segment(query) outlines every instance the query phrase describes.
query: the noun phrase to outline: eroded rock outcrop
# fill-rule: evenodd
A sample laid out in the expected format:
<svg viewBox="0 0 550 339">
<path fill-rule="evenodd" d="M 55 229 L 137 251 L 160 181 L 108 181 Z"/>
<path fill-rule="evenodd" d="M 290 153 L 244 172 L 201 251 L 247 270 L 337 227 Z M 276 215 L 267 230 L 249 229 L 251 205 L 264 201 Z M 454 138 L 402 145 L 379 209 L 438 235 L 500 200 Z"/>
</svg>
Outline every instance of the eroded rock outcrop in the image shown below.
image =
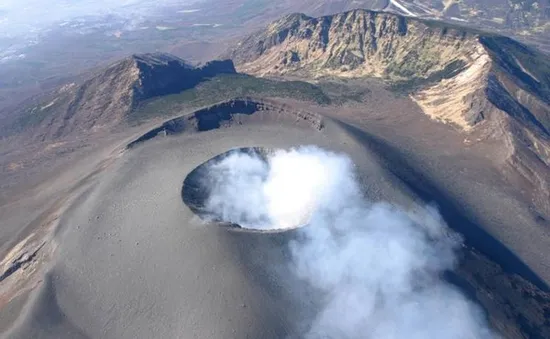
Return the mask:
<svg viewBox="0 0 550 339">
<path fill-rule="evenodd" d="M 537 208 L 550 215 L 550 110 L 550 62 L 546 56 L 509 38 L 442 23 L 365 10 L 356 10 L 315 19 L 302 14 L 289 15 L 271 24 L 267 28 L 244 39 L 227 54 L 235 61 L 239 71 L 261 76 L 298 76 L 311 79 L 327 77 L 350 78 L 375 77 L 383 79 L 410 96 L 431 119 L 454 125 L 477 140 L 493 139 L 501 142 L 503 156 L 497 161 L 505 165 L 509 175 L 520 177 L 536 192 L 530 199 Z"/>
</svg>

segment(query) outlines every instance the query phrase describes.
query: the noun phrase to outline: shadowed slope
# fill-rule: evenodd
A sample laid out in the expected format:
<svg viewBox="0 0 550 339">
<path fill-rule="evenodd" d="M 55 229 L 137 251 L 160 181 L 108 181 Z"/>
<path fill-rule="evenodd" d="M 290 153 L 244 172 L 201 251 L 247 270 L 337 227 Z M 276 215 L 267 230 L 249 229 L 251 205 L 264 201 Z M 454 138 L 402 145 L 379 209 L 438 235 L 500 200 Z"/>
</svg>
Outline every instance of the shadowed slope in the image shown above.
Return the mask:
<svg viewBox="0 0 550 339">
<path fill-rule="evenodd" d="M 199 67 L 190 66 L 182 60 L 168 54 L 148 54 L 134 55 L 109 66 L 81 84 L 70 84 L 62 87 L 47 98 L 41 98 L 41 103 L 37 106 L 25 107 L 14 127 L 18 130 L 33 129 L 33 134 L 41 140 L 48 140 L 115 126 L 121 122 L 140 102 L 155 97 L 177 93 L 192 88 L 202 81 L 219 74 L 226 73 L 236 73 L 231 60 L 221 61 L 213 61 Z"/>
</svg>

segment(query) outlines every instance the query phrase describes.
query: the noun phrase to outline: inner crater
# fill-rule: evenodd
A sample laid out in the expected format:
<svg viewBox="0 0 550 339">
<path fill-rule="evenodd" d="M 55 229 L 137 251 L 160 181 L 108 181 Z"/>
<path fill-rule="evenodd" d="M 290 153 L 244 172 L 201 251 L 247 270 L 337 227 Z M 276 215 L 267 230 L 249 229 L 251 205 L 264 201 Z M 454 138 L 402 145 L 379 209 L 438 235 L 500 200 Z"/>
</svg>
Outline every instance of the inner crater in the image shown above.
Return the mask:
<svg viewBox="0 0 550 339">
<path fill-rule="evenodd" d="M 282 232 L 301 227 L 308 223 L 311 213 L 311 205 L 306 202 L 299 204 L 293 203 L 293 180 L 289 174 L 282 173 L 273 169 L 272 162 L 275 157 L 287 151 L 260 147 L 246 147 L 227 151 L 212 158 L 201 164 L 188 174 L 184 180 L 181 192 L 182 200 L 195 214 L 208 223 L 236 230 L 255 232 Z"/>
</svg>

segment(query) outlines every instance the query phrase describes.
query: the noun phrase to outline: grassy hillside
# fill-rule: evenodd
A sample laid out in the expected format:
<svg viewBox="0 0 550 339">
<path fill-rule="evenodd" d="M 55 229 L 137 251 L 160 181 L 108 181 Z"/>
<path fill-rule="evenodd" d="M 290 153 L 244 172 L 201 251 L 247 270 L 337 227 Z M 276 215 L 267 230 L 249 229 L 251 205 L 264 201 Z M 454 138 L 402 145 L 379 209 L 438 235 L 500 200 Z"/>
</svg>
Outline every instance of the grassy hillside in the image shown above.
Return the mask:
<svg viewBox="0 0 550 339">
<path fill-rule="evenodd" d="M 220 75 L 202 83 L 192 89 L 175 94 L 162 97 L 146 102 L 129 114 L 127 118 L 129 123 L 136 124 L 151 117 L 174 114 L 179 111 L 191 109 L 213 104 L 223 100 L 227 100 L 238 97 L 249 96 L 276 97 L 289 98 L 313 102 L 324 105 L 331 102 L 329 97 L 318 87 L 310 83 L 299 81 L 278 81 L 239 74 L 234 75 Z"/>
</svg>

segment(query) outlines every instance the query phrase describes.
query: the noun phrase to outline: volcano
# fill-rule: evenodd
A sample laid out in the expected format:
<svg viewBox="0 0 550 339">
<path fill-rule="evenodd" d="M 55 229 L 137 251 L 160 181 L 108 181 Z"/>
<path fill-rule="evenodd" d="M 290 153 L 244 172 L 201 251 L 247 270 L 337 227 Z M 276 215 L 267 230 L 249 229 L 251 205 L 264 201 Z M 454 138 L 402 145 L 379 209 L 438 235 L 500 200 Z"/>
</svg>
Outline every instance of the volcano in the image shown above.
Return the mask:
<svg viewBox="0 0 550 339">
<path fill-rule="evenodd" d="M 35 98 L 17 109 L 3 133 L 1 212 L 4 229 L 0 233 L 3 270 L 0 303 L 0 330 L 7 338 L 264 338 L 379 337 L 395 333 L 397 337 L 464 337 L 464 329 L 474 337 L 550 338 L 549 194 L 550 66 L 546 55 L 509 38 L 442 23 L 363 9 L 315 18 L 302 14 L 289 15 L 242 39 L 215 62 L 193 67 L 177 57 L 160 53 L 133 56 L 96 71 L 90 78 Z M 286 224 L 283 232 L 273 221 L 297 207 L 307 217 Z M 234 154 L 244 158 L 246 166 L 224 167 Z M 280 168 L 277 154 L 301 155 Z M 284 181 L 269 180 L 279 170 L 287 174 Z M 300 166 L 303 156 L 315 166 Z M 234 186 L 235 175 L 244 179 Z M 317 152 L 303 151 L 306 145 Z"/>
</svg>

